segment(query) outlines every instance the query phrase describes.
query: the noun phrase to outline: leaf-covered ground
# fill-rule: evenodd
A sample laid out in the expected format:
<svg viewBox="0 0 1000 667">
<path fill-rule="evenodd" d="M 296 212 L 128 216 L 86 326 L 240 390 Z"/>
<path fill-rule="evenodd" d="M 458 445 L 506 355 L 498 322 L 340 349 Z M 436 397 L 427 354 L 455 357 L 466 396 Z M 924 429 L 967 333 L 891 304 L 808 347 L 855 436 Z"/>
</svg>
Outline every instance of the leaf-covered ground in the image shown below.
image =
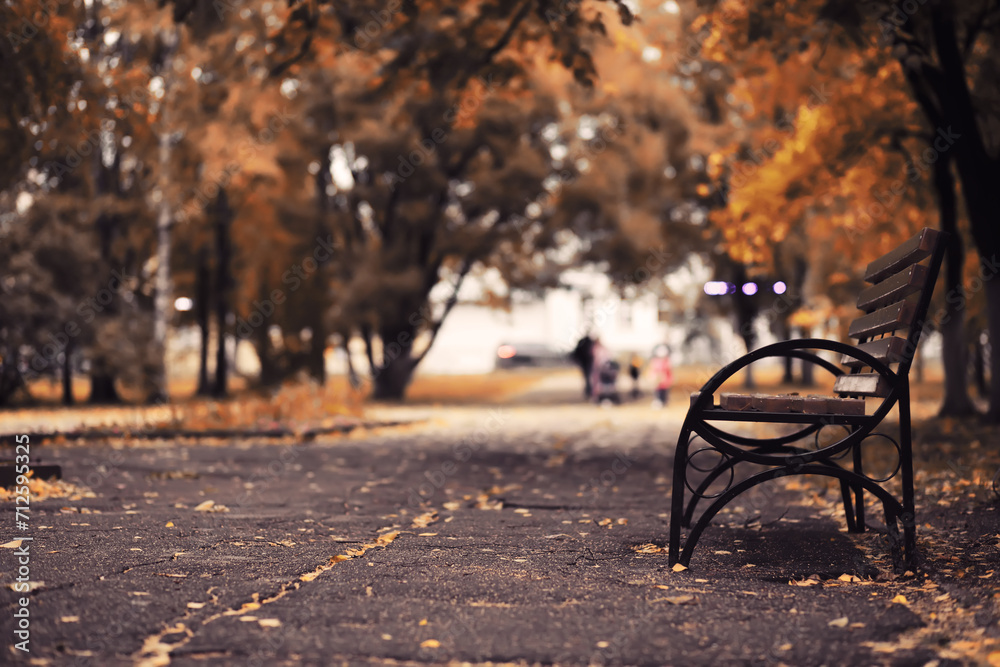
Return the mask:
<svg viewBox="0 0 1000 667">
<path fill-rule="evenodd" d="M 1000 662 L 1000 520 L 991 482 L 1000 462 L 1000 443 L 994 430 L 971 422 L 921 421 L 916 426 L 919 568 L 897 575 L 880 533 L 846 534 L 837 487 L 794 477 L 738 498 L 703 536 L 688 571 L 668 567 L 665 549 L 673 443 L 684 409 L 681 397 L 663 412 L 642 403 L 607 409 L 567 402 L 548 381 L 522 399 L 494 406 L 423 406 L 371 408 L 366 419 L 415 423 L 300 441 L 151 441 L 138 448 L 124 439 L 79 445 L 42 444 L 40 454 L 64 467 L 66 494 L 40 492 L 32 507 L 32 657 L 40 664 L 388 664 L 789 664 L 980 665 Z M 1 600 L 11 610 L 11 568 L 3 569 Z M 873 448 L 872 465 L 891 465 L 892 450 Z M 10 614 L 0 615 L 0 632 L 9 633 Z M 17 546 L 5 538 L 0 559 Z"/>
</svg>

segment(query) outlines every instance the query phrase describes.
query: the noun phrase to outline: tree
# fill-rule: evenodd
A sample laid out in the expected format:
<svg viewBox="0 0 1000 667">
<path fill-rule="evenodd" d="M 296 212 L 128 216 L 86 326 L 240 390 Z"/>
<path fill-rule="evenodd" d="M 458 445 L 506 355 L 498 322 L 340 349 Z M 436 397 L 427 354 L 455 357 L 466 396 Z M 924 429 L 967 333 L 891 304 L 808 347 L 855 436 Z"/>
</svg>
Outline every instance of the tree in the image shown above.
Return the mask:
<svg viewBox="0 0 1000 667">
<path fill-rule="evenodd" d="M 856 238 L 886 238 L 886 213 L 895 213 L 894 219 L 920 220 L 925 201 L 910 183 L 926 183 L 939 188 L 940 222 L 947 228 L 955 218 L 949 164 L 961 154 L 956 136 L 948 131 L 943 116 L 927 113 L 927 99 L 912 71 L 917 62 L 898 48 L 890 52 L 885 43 L 866 38 L 859 3 L 796 2 L 791 5 L 763 3 L 746 12 L 719 2 L 703 20 L 717 27 L 710 45 L 719 59 L 753 65 L 762 79 L 773 82 L 770 89 L 782 89 L 771 104 L 758 93 L 753 100 L 755 109 L 778 110 L 785 100 L 802 99 L 803 77 L 807 76 L 812 91 L 826 92 L 827 77 L 849 64 L 854 73 L 833 77 L 843 83 L 831 93 L 832 102 L 819 111 L 820 117 L 843 110 L 833 135 L 845 138 L 825 148 L 823 132 L 799 146 L 825 156 L 824 164 L 813 168 L 836 177 L 839 182 L 819 188 L 793 188 L 791 198 L 783 185 L 764 193 L 756 187 L 743 188 L 752 195 L 757 222 L 729 227 L 742 241 L 739 252 L 764 248 L 761 239 L 785 233 L 788 216 L 795 217 L 795 199 L 830 214 L 828 228 L 856 229 Z M 940 321 L 948 341 L 946 411 L 961 413 L 971 409 L 965 381 L 964 344 L 961 322 L 965 301 L 955 280 L 961 275 L 962 248 L 957 244 L 950 250 L 946 284 L 952 308 Z M 848 210 L 847 219 L 830 207 L 837 193 L 849 194 L 852 190 L 868 199 L 860 208 L 867 216 Z M 770 223 L 765 203 L 790 200 L 793 206 L 775 226 Z M 886 38 L 917 19 L 911 17 L 882 25 Z M 961 72 L 945 77 L 925 72 L 938 85 L 944 80 L 965 81 Z M 992 242 L 989 234 L 978 234 L 979 253 Z M 930 15 L 942 16 L 948 3 L 936 3 Z M 861 266 L 869 258 L 844 248 Z M 728 209 L 741 208 L 738 191 Z M 899 7 L 880 5 L 882 11 L 900 13 Z M 784 164 L 801 173 L 799 160 Z M 987 23 L 989 11 L 974 14 Z M 975 41 L 975 30 L 968 32 L 970 48 Z M 901 39 L 911 46 L 915 43 L 904 35 Z M 851 150 L 851 146 L 864 146 L 867 150 Z M 989 96 L 992 89 L 984 85 L 983 92 Z M 939 89 L 939 95 L 958 95 Z M 810 237 L 823 231 L 814 227 Z M 847 91 L 855 100 L 844 99 Z M 817 199 L 812 192 L 825 193 Z"/>
<path fill-rule="evenodd" d="M 1000 247 L 1000 231 L 992 219 L 999 195 L 989 183 L 994 180 L 1000 165 L 989 136 L 995 119 L 992 102 L 997 94 L 996 81 L 997 55 L 994 46 L 998 34 L 997 8 L 990 2 L 955 3 L 945 0 L 914 6 L 914 11 L 889 3 L 797 2 L 793 12 L 774 3 L 755 5 L 753 13 L 735 18 L 769 26 L 767 33 L 751 32 L 749 42 L 760 40 L 784 57 L 789 57 L 793 45 L 822 43 L 895 59 L 898 72 L 908 83 L 908 95 L 923 115 L 933 144 L 920 152 L 936 159 L 945 152 L 954 163 L 971 234 L 980 256 L 979 270 L 983 277 L 996 275 L 993 259 Z M 1000 336 L 1000 288 L 996 281 L 979 278 L 987 297 L 991 340 Z M 1000 365 L 991 367 L 990 419 L 1000 419 Z M 966 302 L 958 292 L 950 294 L 958 306 L 952 313 L 963 311 Z M 960 271 L 950 268 L 945 272 L 952 280 Z M 953 250 L 952 257 L 962 256 Z M 1000 364 L 995 356 L 992 364 Z"/>
<path fill-rule="evenodd" d="M 618 98 L 610 88 L 569 92 L 569 85 L 593 85 L 602 32 L 625 38 L 600 3 L 573 5 L 528 1 L 442 7 L 420 1 L 377 8 L 366 3 L 295 5 L 278 46 L 273 72 L 296 85 L 307 119 L 302 146 L 315 147 L 312 162 L 320 175 L 332 170 L 333 179 L 314 190 L 338 251 L 328 273 L 334 300 L 330 328 L 348 335 L 356 330 L 364 339 L 377 398 L 401 399 L 416 367 L 430 348 L 467 275 L 474 270 L 498 269 L 512 288 L 556 285 L 560 270 L 568 263 L 595 262 L 618 276 L 632 276 L 643 262 L 641 244 L 627 240 L 639 230 L 658 241 L 664 207 L 680 207 L 682 187 L 665 182 L 664 165 L 687 157 L 683 127 L 665 111 L 664 101 L 641 95 L 638 76 L 627 82 L 634 100 Z M 434 307 L 429 295 L 444 281 L 451 293 Z M 617 4 L 621 24 L 631 24 L 631 12 Z M 639 197 L 656 192 L 645 206 Z"/>
</svg>

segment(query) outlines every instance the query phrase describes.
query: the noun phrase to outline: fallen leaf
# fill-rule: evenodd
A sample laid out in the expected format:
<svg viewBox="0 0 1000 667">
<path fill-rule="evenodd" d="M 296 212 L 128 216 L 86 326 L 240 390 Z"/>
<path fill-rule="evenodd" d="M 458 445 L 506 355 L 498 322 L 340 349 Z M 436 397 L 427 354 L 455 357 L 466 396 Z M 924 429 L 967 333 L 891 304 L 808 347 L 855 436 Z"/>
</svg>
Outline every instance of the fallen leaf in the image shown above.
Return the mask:
<svg viewBox="0 0 1000 667">
<path fill-rule="evenodd" d="M 14 539 L 16 540 L 11 541 L 0 546 L 0 547 L 5 548 L 12 549 L 16 549 L 20 547 L 23 541 L 24 540 L 18 539 Z"/>
<path fill-rule="evenodd" d="M 274 628 L 281 627 L 282 624 L 280 620 L 275 618 L 267 618 L 263 619 L 259 619 L 258 624 L 262 627 L 270 627 Z"/>
<path fill-rule="evenodd" d="M 218 504 L 211 500 L 207 500 L 195 506 L 194 511 L 201 512 L 217 513 L 222 512 L 230 512 L 229 508 L 224 505 Z"/>
<path fill-rule="evenodd" d="M 435 532 L 425 532 L 423 533 L 419 533 L 418 536 L 435 536 L 439 534 Z"/>
<path fill-rule="evenodd" d="M 63 623 L 75 623 L 79 622 L 80 618 L 79 616 L 64 616 L 59 619 Z"/>
<path fill-rule="evenodd" d="M 687 567 L 679 563 L 677 563 L 671 568 L 675 572 L 680 572 L 684 571 L 688 569 Z"/>
<path fill-rule="evenodd" d="M 437 648 L 441 645 L 439 641 L 435 639 L 429 639 L 424 641 L 420 644 L 421 648 Z"/>
<path fill-rule="evenodd" d="M 795 586 L 806 587 L 820 584 L 820 581 L 815 579 L 805 579 L 803 580 L 790 580 L 788 584 Z"/>
<path fill-rule="evenodd" d="M 175 525 L 172 521 L 168 521 L 164 526 L 168 528 L 175 527 Z"/>
<path fill-rule="evenodd" d="M 426 619 L 422 619 L 418 624 L 420 626 L 425 626 L 428 624 L 428 620 L 425 618 Z"/>
<path fill-rule="evenodd" d="M 392 542 L 399 535 L 399 531 L 390 531 L 392 532 L 385 533 L 379 536 L 376 540 L 376 546 L 384 546 Z"/>
<path fill-rule="evenodd" d="M 419 528 L 424 528 L 436 521 L 438 517 L 437 512 L 432 511 L 415 517 L 412 523 L 412 527 Z"/>
<path fill-rule="evenodd" d="M 692 603 L 695 599 L 693 595 L 682 595 L 680 596 L 676 596 L 664 598 L 668 603 L 676 605 L 682 605 Z"/>
<path fill-rule="evenodd" d="M 847 626 L 850 620 L 845 616 L 830 621 L 827 625 L 831 627 L 843 628 Z"/>
<path fill-rule="evenodd" d="M 454 501 L 450 501 L 443 503 L 443 507 L 448 510 L 453 511 L 460 509 L 461 503 Z"/>
<path fill-rule="evenodd" d="M 45 587 L 45 581 L 28 581 L 26 582 L 14 582 L 6 585 L 8 589 L 18 592 L 29 592 L 40 589 Z M 24 590 L 23 586 L 27 586 L 27 591 Z M 19 588 L 15 588 L 16 585 Z"/>
<path fill-rule="evenodd" d="M 901 594 L 897 594 L 892 600 L 893 603 L 897 603 L 906 605 L 908 602 L 907 598 Z"/>
<path fill-rule="evenodd" d="M 860 581 L 860 579 L 854 575 L 844 573 L 837 580 L 850 583 L 855 583 Z"/>
<path fill-rule="evenodd" d="M 712 552 L 714 553 L 712 554 L 719 555 L 731 555 L 732 552 L 725 550 L 717 550 Z"/>
<path fill-rule="evenodd" d="M 652 543 L 648 543 L 632 547 L 638 553 L 649 554 L 660 553 L 664 552 L 664 549 Z"/>
</svg>

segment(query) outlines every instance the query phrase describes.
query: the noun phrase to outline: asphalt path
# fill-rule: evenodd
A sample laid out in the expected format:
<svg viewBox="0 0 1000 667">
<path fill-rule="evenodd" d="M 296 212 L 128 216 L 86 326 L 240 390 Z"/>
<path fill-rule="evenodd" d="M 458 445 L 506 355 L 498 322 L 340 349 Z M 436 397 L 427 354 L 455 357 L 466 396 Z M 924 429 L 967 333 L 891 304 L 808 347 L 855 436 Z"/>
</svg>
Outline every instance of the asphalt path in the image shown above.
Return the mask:
<svg viewBox="0 0 1000 667">
<path fill-rule="evenodd" d="M 499 406 L 383 408 L 375 414 L 414 421 L 409 426 L 366 430 L 304 443 L 292 441 L 94 443 L 44 446 L 45 460 L 63 465 L 66 479 L 91 489 L 93 497 L 49 499 L 32 504 L 29 532 L 15 531 L 12 504 L 0 516 L 0 542 L 30 534 L 30 654 L 16 650 L 15 547 L 0 549 L 2 661 L 58 665 L 514 664 L 579 665 L 943 665 L 1000 663 L 997 504 L 974 488 L 962 506 L 945 506 L 921 496 L 920 537 L 924 559 L 918 572 L 896 577 L 880 534 L 846 534 L 835 487 L 792 481 L 743 497 L 705 533 L 688 571 L 673 572 L 665 556 L 671 457 L 683 407 L 658 412 L 640 404 L 604 409 L 546 397 Z"/>
</svg>

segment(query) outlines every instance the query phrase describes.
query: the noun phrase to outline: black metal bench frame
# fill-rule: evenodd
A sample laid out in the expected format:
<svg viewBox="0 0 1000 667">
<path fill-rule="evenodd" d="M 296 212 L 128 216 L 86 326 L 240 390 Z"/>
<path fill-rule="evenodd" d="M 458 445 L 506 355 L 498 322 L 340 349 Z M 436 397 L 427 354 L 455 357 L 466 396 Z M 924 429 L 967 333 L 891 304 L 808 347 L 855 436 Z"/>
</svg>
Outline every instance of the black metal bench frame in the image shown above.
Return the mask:
<svg viewBox="0 0 1000 667">
<path fill-rule="evenodd" d="M 865 531 L 864 490 L 881 500 L 896 569 L 915 567 L 915 523 L 909 382 L 908 373 L 919 341 L 946 246 L 947 234 L 926 228 L 901 246 L 869 265 L 865 280 L 873 284 L 859 296 L 859 307 L 868 312 L 852 324 L 851 335 L 859 340 L 858 346 L 822 339 L 803 339 L 780 342 L 754 350 L 718 371 L 694 396 L 675 449 L 668 555 L 670 564 L 689 565 L 693 550 L 705 528 L 719 511 L 740 494 L 761 483 L 788 475 L 819 475 L 839 479 L 849 532 Z M 724 383 L 750 364 L 769 357 L 791 357 L 810 362 L 836 376 L 840 396 L 878 396 L 883 400 L 871 414 L 851 414 L 837 409 L 838 398 L 830 401 L 831 409 L 814 413 L 728 409 L 716 404 L 715 395 Z M 878 478 L 865 474 L 861 459 L 864 440 L 874 437 L 887 438 L 898 450 L 899 465 L 888 477 Z M 802 425 L 792 433 L 770 438 L 755 438 L 728 432 L 717 422 L 746 422 Z M 897 405 L 900 441 L 875 430 Z M 819 446 L 819 430 L 828 425 L 844 426 L 848 434 L 827 446 Z M 706 450 L 718 454 L 719 462 L 711 468 L 700 468 L 691 460 Z M 766 468 L 737 482 L 735 472 L 739 464 L 756 464 Z M 901 474 L 902 492 L 898 500 L 881 484 Z M 815 352 L 827 351 L 843 355 L 841 363 L 850 367 L 850 373 Z M 695 510 L 701 500 L 713 500 L 693 525 Z M 727 475 L 729 480 L 721 491 L 709 494 L 709 489 Z M 691 444 L 698 437 L 708 445 L 691 453 Z M 901 328 L 909 329 L 905 340 L 891 335 Z M 898 523 L 903 525 L 903 553 L 901 558 Z M 851 469 L 837 462 L 851 453 Z M 800 444 L 807 438 L 815 438 L 814 448 Z M 693 484 L 689 477 L 691 472 L 701 473 Z M 690 529 L 682 546 L 682 528 Z M 866 367 L 873 372 L 859 374 Z M 916 300 L 906 298 L 918 293 Z"/>
</svg>

